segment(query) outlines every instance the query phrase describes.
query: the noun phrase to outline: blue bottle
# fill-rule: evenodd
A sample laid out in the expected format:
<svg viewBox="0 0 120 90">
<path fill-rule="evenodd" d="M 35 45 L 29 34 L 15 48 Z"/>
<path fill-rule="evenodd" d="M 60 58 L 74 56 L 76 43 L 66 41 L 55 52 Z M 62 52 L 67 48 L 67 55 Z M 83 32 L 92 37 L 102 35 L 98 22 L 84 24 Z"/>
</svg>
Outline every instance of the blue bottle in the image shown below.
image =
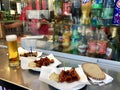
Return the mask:
<svg viewBox="0 0 120 90">
<path fill-rule="evenodd" d="M 113 17 L 112 24 L 116 25 L 120 25 L 120 0 L 115 0 L 114 12 Z"/>
</svg>

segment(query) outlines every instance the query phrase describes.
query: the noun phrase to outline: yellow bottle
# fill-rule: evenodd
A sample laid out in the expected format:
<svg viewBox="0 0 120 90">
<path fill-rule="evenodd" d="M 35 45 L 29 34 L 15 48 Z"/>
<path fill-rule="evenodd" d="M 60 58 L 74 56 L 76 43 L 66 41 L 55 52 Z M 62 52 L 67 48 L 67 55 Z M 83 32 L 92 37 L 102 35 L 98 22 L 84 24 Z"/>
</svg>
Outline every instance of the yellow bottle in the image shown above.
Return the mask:
<svg viewBox="0 0 120 90">
<path fill-rule="evenodd" d="M 92 4 L 91 0 L 81 0 L 81 9 L 82 15 L 80 20 L 81 24 L 89 24 L 90 22 L 90 16 L 89 16 L 91 9 L 91 4 Z"/>
<path fill-rule="evenodd" d="M 67 49 L 69 48 L 70 44 L 70 38 L 71 34 L 69 28 L 70 27 L 66 25 L 64 28 L 64 32 L 62 36 L 63 40 L 62 42 L 63 50 L 64 51 L 69 51 Z"/>
</svg>

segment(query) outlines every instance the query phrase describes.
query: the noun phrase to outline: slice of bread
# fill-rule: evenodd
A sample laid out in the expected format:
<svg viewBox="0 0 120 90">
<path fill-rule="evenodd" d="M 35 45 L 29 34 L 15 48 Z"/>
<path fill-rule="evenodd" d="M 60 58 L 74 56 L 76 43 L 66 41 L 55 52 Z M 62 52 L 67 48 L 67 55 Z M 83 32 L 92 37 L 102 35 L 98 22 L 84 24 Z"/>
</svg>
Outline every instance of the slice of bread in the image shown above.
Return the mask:
<svg viewBox="0 0 120 90">
<path fill-rule="evenodd" d="M 82 66 L 83 70 L 87 76 L 97 80 L 101 80 L 105 79 L 105 74 L 102 70 L 97 64 L 91 63 L 86 63 L 82 64 Z"/>
</svg>

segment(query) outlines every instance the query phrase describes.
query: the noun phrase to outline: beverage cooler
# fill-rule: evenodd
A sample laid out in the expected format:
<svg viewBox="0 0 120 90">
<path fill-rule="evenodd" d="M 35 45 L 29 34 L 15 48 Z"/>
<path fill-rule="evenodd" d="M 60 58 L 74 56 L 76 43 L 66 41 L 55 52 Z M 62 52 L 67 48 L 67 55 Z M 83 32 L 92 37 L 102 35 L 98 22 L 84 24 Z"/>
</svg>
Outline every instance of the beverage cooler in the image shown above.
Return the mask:
<svg viewBox="0 0 120 90">
<path fill-rule="evenodd" d="M 120 0 L 53 0 L 53 4 L 54 18 L 52 18 L 52 23 L 54 28 L 53 37 L 53 42 L 54 46 L 53 50 L 55 51 L 72 54 L 74 55 L 89 57 L 98 58 L 108 60 L 116 61 L 120 61 L 120 21 L 119 23 L 120 17 Z"/>
<path fill-rule="evenodd" d="M 96 58 L 112 61 L 120 61 L 120 0 L 39 0 L 35 0 L 33 4 L 34 10 L 28 10 L 27 13 L 27 17 L 29 21 L 25 23 L 31 23 L 32 19 L 38 19 L 38 21 L 41 19 L 46 19 L 49 23 L 48 22 L 49 28 L 47 29 L 51 29 L 54 31 L 52 32 L 53 38 L 53 48 L 50 50 L 62 53 L 80 56 Z M 28 26 L 24 26 L 24 29 L 27 29 L 29 32 L 30 27 Z M 40 17 L 42 13 L 46 17 L 44 18 Z M 39 2 L 40 3 L 35 3 L 35 2 Z M 22 23 L 25 25 L 27 24 Z"/>
</svg>

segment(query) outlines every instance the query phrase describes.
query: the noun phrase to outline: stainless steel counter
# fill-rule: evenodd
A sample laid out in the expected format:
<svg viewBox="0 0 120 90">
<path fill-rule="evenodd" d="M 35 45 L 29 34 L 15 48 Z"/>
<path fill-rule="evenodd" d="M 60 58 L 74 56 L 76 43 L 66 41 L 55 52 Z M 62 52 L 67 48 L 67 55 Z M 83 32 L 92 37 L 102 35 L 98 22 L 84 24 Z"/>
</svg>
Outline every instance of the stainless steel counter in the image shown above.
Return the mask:
<svg viewBox="0 0 120 90">
<path fill-rule="evenodd" d="M 11 68 L 8 66 L 7 49 L 5 47 L 3 48 L 0 47 L 0 78 L 3 78 L 9 80 L 18 84 L 26 86 L 32 88 L 34 90 L 58 90 L 54 88 L 53 87 L 48 85 L 44 83 L 39 81 L 38 78 L 40 73 L 38 72 L 33 71 L 29 70 L 22 70 L 21 68 L 17 69 Z M 105 72 L 114 78 L 114 80 L 110 83 L 106 85 L 102 86 L 98 86 L 90 85 L 86 86 L 82 89 L 80 90 L 120 90 L 120 72 L 119 68 L 118 68 L 114 66 L 112 66 L 108 64 L 98 63 L 100 66 L 104 71 Z M 72 59 L 64 58 L 59 56 L 55 56 L 56 58 L 62 62 L 65 62 L 67 67 L 68 66 L 77 67 L 78 64 L 81 64 L 85 62 L 86 61 L 75 60 L 77 59 Z"/>
</svg>

